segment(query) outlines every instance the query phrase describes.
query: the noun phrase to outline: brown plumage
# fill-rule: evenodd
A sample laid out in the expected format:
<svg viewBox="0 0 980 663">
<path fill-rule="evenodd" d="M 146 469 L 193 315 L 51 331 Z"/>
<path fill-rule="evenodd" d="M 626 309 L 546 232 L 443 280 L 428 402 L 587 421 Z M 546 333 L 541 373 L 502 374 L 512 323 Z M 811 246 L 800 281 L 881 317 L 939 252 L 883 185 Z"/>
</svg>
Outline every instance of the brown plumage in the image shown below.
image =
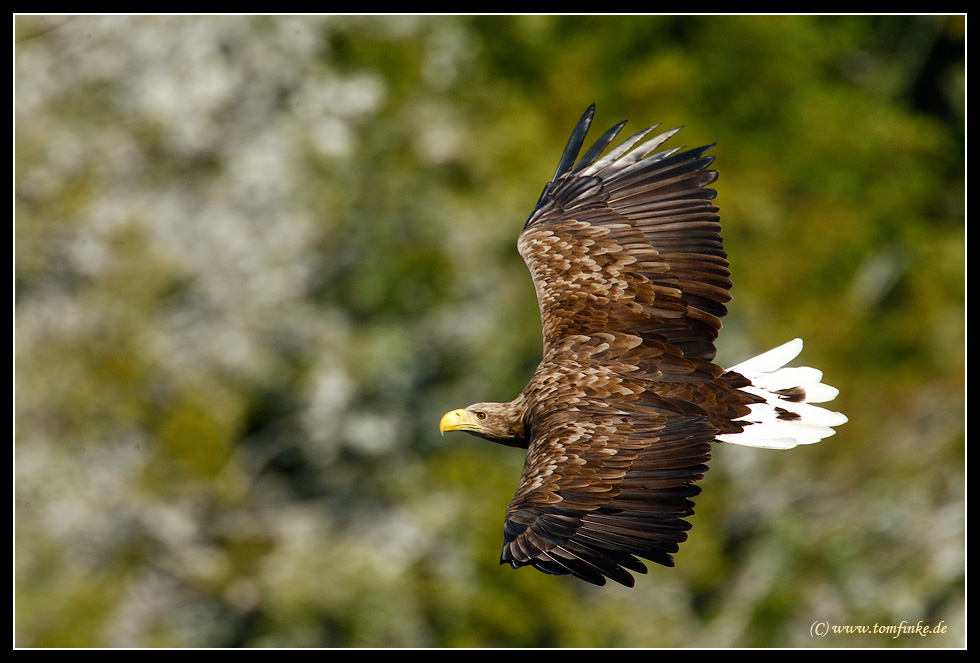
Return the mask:
<svg viewBox="0 0 980 663">
<path fill-rule="evenodd" d="M 845 417 L 807 404 L 832 398 L 837 391 L 820 383 L 815 369 L 781 369 L 799 350 L 799 340 L 744 363 L 745 370 L 725 371 L 714 363 L 716 338 L 729 300 L 730 274 L 711 183 L 717 179 L 707 147 L 654 153 L 676 130 L 645 141 L 649 128 L 601 156 L 625 123 L 609 130 L 577 161 L 594 113 L 592 105 L 578 123 L 555 171 L 518 238 L 518 249 L 530 271 L 539 302 L 543 333 L 543 359 L 523 392 L 511 403 L 480 403 L 444 415 L 441 431 L 463 430 L 498 443 L 528 449 L 523 474 L 507 513 L 501 563 L 533 567 L 550 574 L 570 574 L 600 586 L 608 578 L 632 587 L 632 572 L 647 572 L 639 557 L 671 567 L 679 544 L 686 539 L 699 481 L 707 470 L 712 440 L 782 448 L 826 438 Z"/>
</svg>

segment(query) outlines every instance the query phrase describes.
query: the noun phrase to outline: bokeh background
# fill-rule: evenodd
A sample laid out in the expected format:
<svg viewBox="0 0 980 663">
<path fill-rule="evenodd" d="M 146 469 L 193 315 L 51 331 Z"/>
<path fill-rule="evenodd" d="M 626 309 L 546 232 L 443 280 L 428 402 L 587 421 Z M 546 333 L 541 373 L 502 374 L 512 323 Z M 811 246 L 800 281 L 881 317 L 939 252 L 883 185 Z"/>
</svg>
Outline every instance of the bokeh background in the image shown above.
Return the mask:
<svg viewBox="0 0 980 663">
<path fill-rule="evenodd" d="M 22 16 L 15 18 L 15 645 L 22 647 L 923 647 L 964 647 L 964 308 L 964 17 L 146 16 Z M 653 568 L 630 590 L 498 566 L 503 516 L 523 466 L 521 453 L 460 434 L 438 436 L 441 413 L 480 400 L 509 400 L 521 389 L 540 357 L 540 330 L 531 282 L 516 250 L 516 237 L 583 109 L 599 106 L 593 135 L 628 117 L 627 135 L 651 123 L 686 127 L 668 146 L 717 143 L 718 198 L 736 285 L 718 357 L 728 365 L 800 335 L 807 343 L 799 361 L 822 368 L 850 422 L 824 443 L 787 452 L 719 447 L 675 569 Z M 944 634 L 810 633 L 815 622 L 832 626 L 940 625 Z"/>
</svg>

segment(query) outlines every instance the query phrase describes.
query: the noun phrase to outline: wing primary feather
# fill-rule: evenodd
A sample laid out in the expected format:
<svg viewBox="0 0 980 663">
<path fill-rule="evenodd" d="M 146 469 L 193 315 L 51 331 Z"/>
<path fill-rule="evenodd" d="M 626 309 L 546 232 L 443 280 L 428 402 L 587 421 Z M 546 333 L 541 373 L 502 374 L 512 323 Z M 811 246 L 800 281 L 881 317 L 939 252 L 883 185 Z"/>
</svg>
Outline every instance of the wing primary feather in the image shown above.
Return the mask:
<svg viewBox="0 0 980 663">
<path fill-rule="evenodd" d="M 556 181 L 569 170 L 577 157 L 593 119 L 595 111 L 595 104 L 593 103 L 585 112 L 573 131 L 560 160 L 554 176 L 552 182 Z"/>
<path fill-rule="evenodd" d="M 683 125 L 662 133 L 637 147 L 634 153 L 635 160 L 641 160 L 650 157 L 656 149 L 657 149 L 685 127 Z M 671 152 L 684 148 L 674 148 L 668 152 Z"/>
<path fill-rule="evenodd" d="M 589 149 L 586 153 L 579 161 L 571 172 L 576 173 L 593 164 L 626 124 L 625 120 L 606 131 Z"/>
<path fill-rule="evenodd" d="M 650 133 L 661 125 L 654 125 L 639 132 L 621 143 L 600 159 L 595 162 L 592 166 L 581 174 L 586 176 L 598 174 L 611 164 L 615 162 L 619 159 Z"/>
<path fill-rule="evenodd" d="M 655 159 L 670 155 L 683 148 L 673 148 L 657 155 L 650 156 L 655 150 L 681 130 L 683 127 L 676 128 L 659 134 L 636 147 L 631 153 L 625 154 L 635 143 L 628 145 L 627 149 L 615 155 L 617 170 L 628 167 L 638 162 L 651 158 Z M 659 125 L 657 125 L 634 137 L 637 142 Z M 618 150 L 610 151 L 609 157 L 613 155 Z"/>
</svg>

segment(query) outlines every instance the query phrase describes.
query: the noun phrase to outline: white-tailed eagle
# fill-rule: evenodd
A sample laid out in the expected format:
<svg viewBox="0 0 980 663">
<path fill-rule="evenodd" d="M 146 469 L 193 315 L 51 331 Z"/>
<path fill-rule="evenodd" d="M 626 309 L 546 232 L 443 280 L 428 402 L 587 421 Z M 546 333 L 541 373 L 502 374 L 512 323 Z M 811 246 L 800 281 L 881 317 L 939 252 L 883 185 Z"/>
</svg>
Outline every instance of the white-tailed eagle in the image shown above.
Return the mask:
<svg viewBox="0 0 980 663">
<path fill-rule="evenodd" d="M 655 127 L 642 131 L 602 156 L 625 122 L 605 132 L 581 158 L 577 158 L 594 115 L 594 104 L 576 125 L 552 180 L 547 184 L 518 239 L 518 249 L 534 280 L 543 328 L 543 358 L 523 392 L 509 403 L 479 403 L 447 413 L 440 422 L 441 432 L 461 430 L 501 444 L 528 449 L 518 489 L 507 510 L 501 561 L 515 567 L 532 566 L 548 574 L 570 574 L 600 586 L 610 579 L 632 587 L 632 572 L 647 572 L 640 558 L 669 566 L 687 532 L 699 481 L 705 475 L 713 441 L 780 449 L 817 442 L 847 420 L 845 416 L 810 404 L 834 399 L 838 390 L 823 384 L 817 369 L 784 367 L 803 349 L 799 338 L 727 370 L 714 363 L 716 339 L 732 286 L 713 190 L 707 187 L 717 179 L 707 147 L 655 152 L 677 129 L 646 139 Z"/>
</svg>

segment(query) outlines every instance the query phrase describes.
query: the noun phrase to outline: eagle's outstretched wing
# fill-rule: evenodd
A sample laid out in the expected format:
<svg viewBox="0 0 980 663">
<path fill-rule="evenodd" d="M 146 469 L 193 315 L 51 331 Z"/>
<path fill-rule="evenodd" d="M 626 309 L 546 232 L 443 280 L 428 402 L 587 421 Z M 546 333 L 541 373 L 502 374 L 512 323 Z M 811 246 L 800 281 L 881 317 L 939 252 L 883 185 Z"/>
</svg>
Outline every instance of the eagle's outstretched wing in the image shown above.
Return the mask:
<svg viewBox="0 0 980 663">
<path fill-rule="evenodd" d="M 705 148 L 654 153 L 675 131 L 647 139 L 649 128 L 602 155 L 624 124 L 609 129 L 579 160 L 579 154 L 595 110 L 591 106 L 575 129 L 552 181 L 546 186 L 517 243 L 532 276 L 540 305 L 545 357 L 523 394 L 530 444 L 520 486 L 508 510 L 502 561 L 603 584 L 607 577 L 632 586 L 630 571 L 646 571 L 636 555 L 668 566 L 686 532 L 698 481 L 706 471 L 711 439 L 742 430 L 731 421 L 747 414 L 752 397 L 738 389 L 749 382 L 714 365 L 715 343 L 731 285 L 711 184 L 717 177 Z"/>
<path fill-rule="evenodd" d="M 680 129 L 643 141 L 656 127 L 648 128 L 623 142 L 604 157 L 599 157 L 625 124 L 621 123 L 608 131 L 575 163 L 594 113 L 592 105 L 577 125 L 552 181 L 548 183 L 519 237 L 518 248 L 529 268 L 538 295 L 546 348 L 569 334 L 589 335 L 615 330 L 662 339 L 690 360 L 713 361 L 715 340 L 730 297 L 730 270 L 721 239 L 718 209 L 711 203 L 717 192 L 707 187 L 717 179 L 718 172 L 709 168 L 715 157 L 705 155 L 712 145 L 681 151 L 675 149 L 652 153 Z"/>
</svg>

